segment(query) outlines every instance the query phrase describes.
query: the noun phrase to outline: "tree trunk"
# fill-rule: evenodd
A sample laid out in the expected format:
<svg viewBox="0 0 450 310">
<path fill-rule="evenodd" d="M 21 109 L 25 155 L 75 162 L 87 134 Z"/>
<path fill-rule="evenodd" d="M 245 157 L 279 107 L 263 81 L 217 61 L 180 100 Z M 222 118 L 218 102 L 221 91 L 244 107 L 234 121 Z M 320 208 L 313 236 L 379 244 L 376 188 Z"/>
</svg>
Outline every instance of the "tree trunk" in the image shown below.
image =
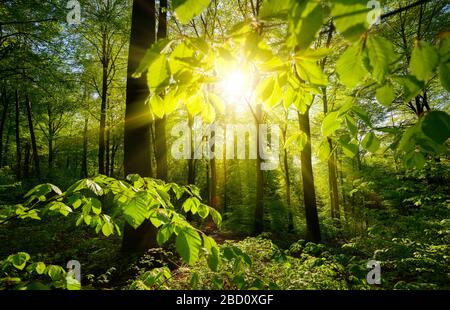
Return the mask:
<svg viewBox="0 0 450 310">
<path fill-rule="evenodd" d="M 285 184 L 286 198 L 286 202 L 289 216 L 288 223 L 288 229 L 289 233 L 294 231 L 293 216 L 293 212 L 291 204 L 291 184 L 289 171 L 288 156 L 288 151 L 285 147 L 284 150 L 283 165 Z M 287 128 L 287 124 L 283 129 L 282 131 L 283 141 L 283 146 L 286 142 Z M 287 122 L 287 117 L 286 120 Z"/>
<path fill-rule="evenodd" d="M 215 139 L 215 131 L 211 132 L 210 141 L 210 148 L 209 148 L 214 155 L 214 157 L 210 159 L 209 163 L 210 165 L 211 178 L 210 185 L 210 206 L 216 209 L 218 208 L 217 184 L 217 171 L 215 155 L 215 143 L 211 142 Z"/>
<path fill-rule="evenodd" d="M 224 135 L 223 154 L 223 195 L 222 212 L 222 216 L 224 220 L 226 218 L 227 204 L 227 164 L 226 151 L 227 153 L 226 144 L 226 134 L 227 136 L 226 126 L 224 126 Z"/>
<path fill-rule="evenodd" d="M 24 178 L 28 178 L 30 175 L 30 152 L 31 148 L 29 143 L 28 142 L 25 144 L 24 161 L 23 170 L 23 174 Z"/>
<path fill-rule="evenodd" d="M 2 167 L 3 161 L 3 137 L 4 129 L 8 112 L 8 106 L 9 104 L 8 99 L 6 95 L 6 89 L 5 87 L 2 91 L 2 95 L 3 107 L 2 115 L 0 121 L 0 168 Z"/>
<path fill-rule="evenodd" d="M 21 157 L 20 136 L 20 121 L 19 116 L 20 112 L 19 107 L 19 94 L 17 89 L 16 88 L 15 95 L 15 100 L 16 98 L 15 105 L 15 127 L 16 147 L 16 175 L 18 180 L 22 179 L 21 178 Z"/>
<path fill-rule="evenodd" d="M 32 120 L 32 114 L 30 101 L 28 95 L 26 97 L 26 106 L 28 122 L 31 141 L 31 145 L 33 153 L 34 169 L 36 175 L 39 176 L 40 172 L 39 162 L 39 158 L 37 149 L 37 145 L 35 136 L 33 123 Z"/>
<path fill-rule="evenodd" d="M 157 118 L 155 121 L 155 155 L 157 172 L 156 175 L 157 178 L 162 180 L 167 181 L 168 176 L 167 157 L 167 150 L 166 127 L 166 117 L 165 115 L 162 119 Z M 158 18 L 158 24 L 157 39 L 165 39 L 167 36 L 167 0 L 160 0 L 160 4 Z"/>
<path fill-rule="evenodd" d="M 132 77 L 145 53 L 155 41 L 155 29 L 156 25 L 155 6 L 155 0 L 133 0 L 129 54 L 128 57 L 126 106 L 125 119 L 124 142 L 124 169 L 125 175 L 136 173 L 144 177 L 151 177 L 151 156 L 150 135 L 151 119 L 149 110 L 145 103 L 149 93 L 147 85 L 147 73 L 136 79 Z M 145 220 L 142 225 L 135 229 L 127 223 L 125 224 L 121 250 L 126 253 L 141 252 L 157 246 L 156 237 L 157 230 L 149 220 Z"/>
<path fill-rule="evenodd" d="M 260 234 L 264 229 L 264 177 L 263 170 L 261 170 L 262 158 L 261 153 L 263 146 L 261 141 L 259 125 L 262 123 L 263 116 L 262 105 L 257 103 L 255 115 L 255 120 L 257 131 L 257 149 L 256 172 L 256 202 L 255 215 L 254 234 Z"/>
<path fill-rule="evenodd" d="M 189 116 L 188 124 L 190 133 L 190 142 L 191 146 L 190 151 L 190 156 L 188 160 L 188 177 L 187 184 L 191 184 L 194 185 L 195 183 L 195 157 L 194 159 L 196 145 L 195 144 L 194 134 L 193 125 L 193 118 Z"/>
<path fill-rule="evenodd" d="M 53 133 L 54 135 L 53 126 L 53 122 L 51 109 L 48 105 L 47 109 L 48 119 L 48 171 L 49 175 L 52 172 L 53 168 Z"/>
<path fill-rule="evenodd" d="M 88 144 L 88 117 L 86 117 L 85 120 L 83 135 L 83 153 L 82 157 L 81 174 L 83 178 L 87 178 L 88 176 L 88 164 L 87 160 Z"/>
<path fill-rule="evenodd" d="M 98 170 L 100 174 L 105 174 L 105 137 L 106 115 L 107 98 L 108 88 L 108 58 L 106 55 L 106 31 L 103 35 L 102 50 L 103 59 L 102 60 L 102 83 L 101 106 L 100 116 L 99 133 L 99 137 L 98 160 Z"/>
<path fill-rule="evenodd" d="M 110 176 L 110 129 L 111 123 L 109 119 L 108 119 L 106 127 L 106 135 L 105 154 L 105 174 L 108 176 Z"/>
<path fill-rule="evenodd" d="M 301 153 L 301 168 L 303 188 L 304 198 L 306 224 L 307 224 L 306 240 L 311 241 L 316 243 L 320 242 L 321 238 L 320 228 L 317 210 L 315 189 L 314 182 L 312 164 L 311 135 L 310 130 L 309 107 L 304 115 L 298 112 L 300 130 L 306 134 L 307 138 L 307 142 Z"/>
</svg>

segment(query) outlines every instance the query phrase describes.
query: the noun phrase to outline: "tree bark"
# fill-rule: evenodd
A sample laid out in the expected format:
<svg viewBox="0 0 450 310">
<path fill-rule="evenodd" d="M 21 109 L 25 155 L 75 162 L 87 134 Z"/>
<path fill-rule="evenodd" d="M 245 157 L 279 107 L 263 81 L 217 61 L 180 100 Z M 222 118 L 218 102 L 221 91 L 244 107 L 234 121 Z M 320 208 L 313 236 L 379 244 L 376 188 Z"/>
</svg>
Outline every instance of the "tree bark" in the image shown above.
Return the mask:
<svg viewBox="0 0 450 310">
<path fill-rule="evenodd" d="M 291 204 L 291 184 L 289 171 L 288 156 L 288 150 L 284 147 L 283 165 L 285 184 L 286 198 L 286 202 L 288 210 L 289 217 L 288 222 L 288 231 L 293 233 L 294 229 L 293 218 L 293 212 Z M 283 146 L 286 142 L 287 136 L 286 138 L 287 132 L 287 122 L 286 124 L 282 130 L 283 144 Z M 286 118 L 286 123 L 288 120 L 286 116 Z"/>
<path fill-rule="evenodd" d="M 320 228 L 317 210 L 315 189 L 312 165 L 312 158 L 310 125 L 309 112 L 309 107 L 304 115 L 298 112 L 300 130 L 306 134 L 307 138 L 307 142 L 301 153 L 301 168 L 303 188 L 304 198 L 304 203 L 306 223 L 307 225 L 306 240 L 311 241 L 316 243 L 320 242 L 321 238 Z"/>
<path fill-rule="evenodd" d="M 34 170 L 36 175 L 39 176 L 40 172 L 39 159 L 36 140 L 35 135 L 34 128 L 32 120 L 32 115 L 31 104 L 28 95 L 26 97 L 26 106 L 28 123 L 31 141 L 32 153 L 33 151 Z"/>
<path fill-rule="evenodd" d="M 105 174 L 105 138 L 106 116 L 107 99 L 108 91 L 108 78 L 109 56 L 107 50 L 107 33 L 104 29 L 102 36 L 102 84 L 101 105 L 100 118 L 99 131 L 98 166 L 98 170 L 100 174 Z"/>
<path fill-rule="evenodd" d="M 105 130 L 106 132 L 105 154 L 105 174 L 108 176 L 110 176 L 110 131 L 111 123 L 109 118 L 107 116 L 107 122 Z M 107 106 L 107 111 L 109 110 Z"/>
<path fill-rule="evenodd" d="M 195 157 L 194 159 L 196 145 L 195 144 L 194 134 L 193 125 L 193 118 L 189 116 L 188 124 L 190 133 L 190 141 L 191 147 L 190 152 L 190 156 L 188 160 L 188 177 L 187 184 L 191 184 L 194 185 L 195 183 Z"/>
<path fill-rule="evenodd" d="M 87 160 L 88 144 L 88 117 L 86 117 L 85 120 L 83 135 L 83 153 L 82 157 L 81 174 L 83 178 L 87 178 L 88 176 L 88 164 Z"/>
<path fill-rule="evenodd" d="M 7 97 L 6 94 L 6 89 L 5 87 L 2 91 L 2 95 L 3 107 L 2 115 L 0 121 L 0 168 L 2 167 L 3 161 L 3 137 L 4 129 L 8 113 L 9 102 Z"/>
<path fill-rule="evenodd" d="M 211 177 L 210 186 L 210 206 L 217 210 L 218 206 L 217 185 L 217 173 L 216 160 L 214 155 L 213 159 L 212 157 L 209 162 L 210 166 Z M 210 149 L 212 153 L 215 153 L 215 144 L 212 142 L 215 137 L 215 132 L 212 132 L 210 138 Z"/>
<path fill-rule="evenodd" d="M 167 181 L 168 177 L 167 156 L 167 150 L 166 127 L 166 115 L 162 118 L 157 118 L 155 121 L 155 155 L 157 172 L 156 175 L 157 178 L 162 180 Z M 167 37 L 167 0 L 160 0 L 160 4 L 158 18 L 158 24 L 157 39 L 163 39 Z"/>
<path fill-rule="evenodd" d="M 20 120 L 19 115 L 20 117 L 19 100 L 19 94 L 17 89 L 16 88 L 15 95 L 15 125 L 16 149 L 16 175 L 18 180 L 22 179 L 21 178 L 21 155 L 20 136 Z"/>
<path fill-rule="evenodd" d="M 254 234 L 260 234 L 264 229 L 264 177 L 263 170 L 261 170 L 262 158 L 261 153 L 263 146 L 261 141 L 259 125 L 262 123 L 263 116 L 262 105 L 257 103 L 255 114 L 255 120 L 257 131 L 257 148 L 256 171 L 256 202 L 255 215 Z"/>
<path fill-rule="evenodd" d="M 125 121 L 124 144 L 124 171 L 126 175 L 136 173 L 144 177 L 151 177 L 151 155 L 150 136 L 151 118 L 149 110 L 145 103 L 145 101 L 149 94 L 147 83 L 147 76 L 145 72 L 140 78 L 135 79 L 131 76 L 136 70 L 146 51 L 154 43 L 155 39 L 156 16 L 155 15 L 155 0 L 133 0 L 129 54 L 128 57 L 127 80 L 127 87 Z M 128 253 L 141 252 L 157 246 L 156 237 L 157 230 L 148 219 L 142 225 L 135 229 L 126 222 L 122 242 L 122 252 Z"/>
<path fill-rule="evenodd" d="M 30 150 L 31 148 L 29 143 L 28 142 L 25 144 L 24 159 L 23 170 L 23 174 L 24 178 L 28 178 L 30 175 Z"/>
</svg>

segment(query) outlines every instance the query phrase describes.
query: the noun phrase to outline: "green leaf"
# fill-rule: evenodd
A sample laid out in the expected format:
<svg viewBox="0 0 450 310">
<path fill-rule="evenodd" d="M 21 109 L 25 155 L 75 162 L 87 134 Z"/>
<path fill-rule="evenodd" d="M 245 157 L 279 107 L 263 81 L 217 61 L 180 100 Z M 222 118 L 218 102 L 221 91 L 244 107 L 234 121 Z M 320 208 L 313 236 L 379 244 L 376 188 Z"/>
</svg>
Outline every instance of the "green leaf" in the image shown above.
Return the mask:
<svg viewBox="0 0 450 310">
<path fill-rule="evenodd" d="M 290 11 L 288 26 L 290 36 L 288 39 L 288 46 L 296 46 L 301 49 L 307 49 L 315 39 L 317 34 L 321 27 L 324 17 L 323 9 L 319 1 L 296 1 Z"/>
<path fill-rule="evenodd" d="M 209 214 L 209 208 L 208 206 L 204 204 L 200 204 L 198 207 L 198 214 L 201 218 L 205 219 Z"/>
<path fill-rule="evenodd" d="M 66 286 L 67 290 L 79 290 L 81 289 L 81 285 L 71 274 L 67 274 L 66 277 Z"/>
<path fill-rule="evenodd" d="M 368 72 L 363 64 L 362 42 L 358 42 L 358 43 L 351 46 L 341 55 L 336 64 L 336 71 L 339 76 L 340 82 L 344 85 L 349 88 L 353 88 L 364 82 L 368 75 Z"/>
<path fill-rule="evenodd" d="M 422 90 L 424 86 L 424 83 L 418 80 L 415 76 L 407 75 L 405 76 L 398 76 L 393 79 L 401 86 L 402 86 L 404 99 L 403 98 L 404 102 L 408 102 L 410 101 L 418 95 L 419 95 Z"/>
<path fill-rule="evenodd" d="M 330 136 L 338 129 L 339 129 L 343 119 L 339 117 L 339 113 L 338 111 L 334 111 L 327 114 L 322 123 L 322 135 L 325 137 Z"/>
<path fill-rule="evenodd" d="M 68 206 L 63 203 L 58 201 L 55 201 L 49 204 L 49 210 L 56 211 L 65 216 L 72 212 L 72 209 Z"/>
<path fill-rule="evenodd" d="M 379 149 L 380 143 L 379 139 L 378 139 L 374 133 L 370 132 L 364 138 L 361 143 L 362 147 L 372 153 L 374 153 Z"/>
<path fill-rule="evenodd" d="M 356 137 L 358 131 L 356 122 L 354 118 L 349 115 L 346 115 L 345 117 L 347 126 L 349 130 L 353 137 Z"/>
<path fill-rule="evenodd" d="M 347 39 L 352 41 L 356 41 L 368 28 L 367 16 L 370 10 L 366 7 L 367 1 L 353 0 L 333 0 L 331 8 L 331 15 L 338 31 Z"/>
<path fill-rule="evenodd" d="M 263 80 L 263 81 L 259 83 L 256 89 L 256 91 L 258 98 L 262 101 L 260 102 L 265 102 L 269 99 L 270 99 L 274 91 L 276 79 L 274 77 L 270 77 Z"/>
<path fill-rule="evenodd" d="M 155 92 L 163 88 L 169 84 L 170 76 L 169 68 L 166 55 L 159 55 L 152 63 L 149 67 L 147 74 L 147 83 L 148 87 L 151 91 Z"/>
<path fill-rule="evenodd" d="M 297 147 L 299 151 L 303 150 L 303 149 L 307 143 L 307 136 L 304 132 L 300 131 L 295 133 L 286 140 L 284 147 L 286 149 L 290 147 L 293 143 L 295 143 L 295 147 Z"/>
<path fill-rule="evenodd" d="M 161 227 L 158 231 L 157 236 L 157 241 L 159 245 L 162 245 L 167 242 L 173 233 L 173 228 L 172 224 L 165 224 L 165 225 Z"/>
<path fill-rule="evenodd" d="M 146 53 L 142 59 L 137 69 L 133 74 L 132 77 L 134 78 L 138 78 L 146 71 L 147 71 L 151 64 L 156 60 L 157 60 L 161 53 L 169 48 L 173 41 L 172 41 L 168 39 L 163 39 L 159 40 L 151 46 L 151 48 L 146 51 Z"/>
<path fill-rule="evenodd" d="M 378 88 L 376 92 L 376 98 L 378 102 L 384 106 L 389 107 L 396 97 L 395 92 L 395 91 L 392 86 L 387 83 L 382 87 Z"/>
<path fill-rule="evenodd" d="M 353 106 L 352 109 L 352 110 L 364 123 L 370 127 L 372 127 L 372 124 L 368 115 L 366 111 L 357 106 Z"/>
<path fill-rule="evenodd" d="M 358 154 L 359 150 L 359 148 L 357 144 L 353 143 L 348 143 L 344 141 L 340 140 L 339 141 L 343 149 L 344 154 L 349 157 L 352 158 Z"/>
<path fill-rule="evenodd" d="M 51 265 L 47 266 L 47 273 L 53 281 L 60 280 L 64 276 L 66 272 L 65 271 L 61 266 L 55 265 Z"/>
<path fill-rule="evenodd" d="M 386 76 L 389 74 L 390 70 L 389 65 L 395 60 L 395 56 L 394 47 L 392 43 L 386 39 L 382 37 L 378 36 L 370 36 L 367 41 L 368 55 L 370 64 L 373 70 L 371 73 L 374 79 L 381 84 L 383 84 Z"/>
<path fill-rule="evenodd" d="M 414 168 L 421 169 L 425 165 L 426 161 L 425 157 L 422 154 L 422 153 L 415 151 L 413 151 L 406 154 L 404 159 L 404 163 L 407 168 L 411 168 L 416 167 Z"/>
<path fill-rule="evenodd" d="M 132 198 L 124 208 L 123 214 L 126 221 L 135 229 L 139 227 L 149 215 L 147 205 L 147 201 L 145 195 L 137 195 Z"/>
<path fill-rule="evenodd" d="M 279 18 L 286 17 L 287 14 L 292 4 L 292 0 L 265 0 L 262 4 L 259 14 L 259 18 L 264 19 Z"/>
<path fill-rule="evenodd" d="M 450 91 L 450 62 L 446 63 L 441 63 L 439 66 L 439 75 L 442 87 L 448 91 L 449 93 Z"/>
<path fill-rule="evenodd" d="M 101 213 L 102 207 L 101 203 L 98 199 L 90 197 L 91 198 L 87 198 L 89 202 L 90 207 L 94 214 L 99 215 Z"/>
<path fill-rule="evenodd" d="M 411 58 L 409 66 L 412 73 L 418 80 L 423 81 L 427 81 L 433 77 L 435 70 L 438 65 L 439 61 L 439 56 L 435 48 L 431 46 L 425 42 L 419 40 L 416 44 L 411 56 Z"/>
<path fill-rule="evenodd" d="M 192 265 L 197 261 L 199 257 L 199 252 L 202 245 L 201 239 L 198 233 L 194 229 L 190 228 L 183 228 L 177 236 L 176 241 L 176 248 L 178 252 L 185 262 L 190 265 Z"/>
<path fill-rule="evenodd" d="M 423 133 L 435 142 L 439 144 L 442 144 L 448 140 L 450 136 L 450 115 L 445 112 L 441 111 L 432 111 L 427 113 L 423 119 L 422 118 L 421 126 Z"/>
<path fill-rule="evenodd" d="M 329 144 L 327 140 L 323 140 L 320 144 L 318 150 L 318 155 L 319 159 L 323 161 L 327 161 L 331 153 L 330 145 Z"/>
<path fill-rule="evenodd" d="M 14 267 L 20 270 L 23 270 L 25 267 L 26 263 L 30 260 L 30 256 L 28 253 L 24 252 L 19 252 L 19 253 L 8 256 L 7 261 L 13 264 Z"/>
<path fill-rule="evenodd" d="M 202 118 L 203 121 L 208 124 L 212 124 L 214 121 L 216 117 L 216 113 L 214 107 L 210 104 L 209 103 L 205 103 L 201 112 Z"/>
<path fill-rule="evenodd" d="M 211 0 L 172 0 L 172 6 L 175 12 L 177 19 L 183 24 L 189 23 L 192 18 L 198 15 L 209 6 Z"/>
<path fill-rule="evenodd" d="M 216 247 L 212 247 L 211 252 L 207 259 L 207 263 L 209 267 L 212 271 L 217 272 L 220 261 L 220 252 L 218 248 Z"/>
<path fill-rule="evenodd" d="M 219 227 L 221 226 L 222 222 L 222 218 L 219 212 L 213 208 L 210 207 L 209 210 L 209 212 L 212 218 L 214 223 Z"/>
<path fill-rule="evenodd" d="M 38 262 L 36 265 L 35 269 L 38 274 L 43 274 L 45 271 L 46 267 L 45 263 L 41 262 Z"/>
<path fill-rule="evenodd" d="M 315 49 L 308 49 L 299 51 L 295 56 L 296 59 L 301 60 L 317 61 L 322 59 L 328 56 L 331 52 L 332 51 L 328 48 L 319 48 Z"/>
<path fill-rule="evenodd" d="M 151 112 L 159 118 L 163 118 L 165 114 L 164 101 L 159 95 L 155 94 L 153 94 L 150 99 L 150 108 Z"/>
<path fill-rule="evenodd" d="M 327 86 L 328 82 L 328 77 L 326 76 L 322 70 L 315 62 L 311 61 L 297 61 L 296 64 L 296 68 L 299 75 L 302 79 L 308 82 L 313 85 L 322 86 Z"/>
<path fill-rule="evenodd" d="M 85 180 L 86 184 L 86 188 L 87 188 L 92 191 L 95 195 L 99 196 L 103 195 L 103 191 L 99 184 L 89 179 L 87 179 Z"/>
<path fill-rule="evenodd" d="M 105 222 L 102 227 L 102 233 L 107 237 L 114 233 L 114 227 L 113 223 L 104 221 Z"/>
<path fill-rule="evenodd" d="M 204 99 L 202 94 L 200 93 L 196 93 L 196 94 L 189 96 L 185 102 L 186 108 L 190 116 L 194 117 L 196 115 L 202 112 L 202 110 L 204 103 Z"/>
</svg>

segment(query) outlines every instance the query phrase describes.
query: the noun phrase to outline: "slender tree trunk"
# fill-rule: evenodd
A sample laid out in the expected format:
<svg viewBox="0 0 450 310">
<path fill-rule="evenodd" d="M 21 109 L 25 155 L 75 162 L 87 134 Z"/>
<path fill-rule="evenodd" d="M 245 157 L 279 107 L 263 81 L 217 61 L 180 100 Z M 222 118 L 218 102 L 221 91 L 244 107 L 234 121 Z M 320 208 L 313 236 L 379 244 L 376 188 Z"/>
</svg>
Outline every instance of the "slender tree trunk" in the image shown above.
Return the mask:
<svg viewBox="0 0 450 310">
<path fill-rule="evenodd" d="M 294 231 L 293 218 L 293 212 L 291 204 L 291 184 L 289 171 L 288 156 L 288 150 L 284 147 L 283 165 L 285 184 L 286 198 L 286 202 L 289 216 L 288 223 L 288 229 L 289 233 Z M 287 125 L 282 130 L 283 141 L 283 145 L 286 143 Z M 287 117 L 286 120 L 287 122 Z"/>
<path fill-rule="evenodd" d="M 50 107 L 48 105 L 47 109 L 48 119 L 48 171 L 49 175 L 52 172 L 53 168 L 53 162 L 54 158 L 53 149 L 53 136 L 54 132 L 53 127 L 53 118 L 52 112 Z"/>
<path fill-rule="evenodd" d="M 327 160 L 328 172 L 328 176 L 329 192 L 330 202 L 331 218 L 335 219 L 339 221 L 340 217 L 339 195 L 338 190 L 337 182 L 336 163 L 336 157 L 337 155 L 334 149 L 333 143 L 330 137 L 327 137 L 327 140 L 331 153 Z M 328 99 L 326 87 L 322 87 L 322 96 L 324 115 L 325 117 L 328 113 Z M 324 62 L 322 68 L 323 70 Z"/>
<path fill-rule="evenodd" d="M 216 209 L 218 208 L 217 184 L 217 173 L 216 160 L 214 155 L 213 159 L 212 157 L 209 162 L 210 166 L 211 173 L 210 192 L 210 206 Z M 215 153 L 215 143 L 214 145 L 213 141 L 215 138 L 215 132 L 211 132 L 210 143 L 210 149 L 212 153 Z"/>
<path fill-rule="evenodd" d="M 306 134 L 307 138 L 307 142 L 301 153 L 301 168 L 303 188 L 304 197 L 305 213 L 307 227 L 306 238 L 308 240 L 316 243 L 320 242 L 321 238 L 320 228 L 317 210 L 315 189 L 312 165 L 312 158 L 310 125 L 309 112 L 309 107 L 305 113 L 305 114 L 298 113 L 300 130 Z"/>
<path fill-rule="evenodd" d="M 227 164 L 226 151 L 227 153 L 226 144 L 226 138 L 227 132 L 226 127 L 225 125 L 224 132 L 224 136 L 223 155 L 223 197 L 222 212 L 222 216 L 225 220 L 226 216 L 227 206 L 227 198 L 228 200 L 227 193 L 227 184 L 228 180 L 227 173 Z"/>
<path fill-rule="evenodd" d="M 29 143 L 28 142 L 25 144 L 24 159 L 23 170 L 23 174 L 24 178 L 28 178 L 30 175 L 30 154 L 31 148 Z"/>
<path fill-rule="evenodd" d="M 193 118 L 189 116 L 188 124 L 190 133 L 190 142 L 191 146 L 190 153 L 190 157 L 188 161 L 188 177 L 187 184 L 195 184 L 195 158 L 194 158 L 196 146 L 195 143 L 196 142 L 194 137 Z"/>
<path fill-rule="evenodd" d="M 114 139 L 115 140 L 113 137 L 113 144 L 111 154 L 111 160 L 110 175 L 114 177 L 115 169 L 115 158 L 117 151 L 119 147 L 119 145 L 114 143 Z"/>
<path fill-rule="evenodd" d="M 98 165 L 99 165 L 98 170 L 100 174 L 105 174 L 105 152 L 106 148 L 105 141 L 106 119 L 107 115 L 108 89 L 108 75 L 109 63 L 110 59 L 108 43 L 108 31 L 106 25 L 102 30 L 102 57 L 101 61 L 102 65 L 102 90 L 101 99 L 100 122 L 99 126 Z"/>
<path fill-rule="evenodd" d="M 83 135 L 83 153 L 82 158 L 81 173 L 83 178 L 87 178 L 88 176 L 88 164 L 87 160 L 88 146 L 88 117 L 85 117 L 85 121 Z"/>
<path fill-rule="evenodd" d="M 105 164 L 105 174 L 108 176 L 110 176 L 110 170 L 109 172 L 110 166 L 110 129 L 111 123 L 109 119 L 109 117 L 107 122 L 106 129 L 106 135 L 105 154 L 105 159 L 106 157 Z"/>
<path fill-rule="evenodd" d="M 256 172 L 256 200 L 255 217 L 255 221 L 254 230 L 255 234 L 260 234 L 264 229 L 264 176 L 262 168 L 261 170 L 262 158 L 261 153 L 264 146 L 262 145 L 259 126 L 262 122 L 263 118 L 262 104 L 257 104 L 255 113 L 256 118 L 255 120 L 257 131 L 257 149 Z"/>
<path fill-rule="evenodd" d="M 156 174 L 157 178 L 162 180 L 167 181 L 168 177 L 167 156 L 167 150 L 166 127 L 166 115 L 162 119 L 157 118 L 155 121 L 155 155 L 157 172 Z M 160 4 L 158 18 L 158 26 L 157 39 L 163 39 L 167 37 L 167 0 L 160 0 Z"/>
<path fill-rule="evenodd" d="M 3 106 L 2 115 L 0 121 L 0 168 L 2 167 L 3 161 L 3 142 L 4 130 L 7 117 L 8 113 L 9 102 L 7 97 L 6 94 L 6 89 L 5 87 L 2 91 L 2 96 Z"/>
<path fill-rule="evenodd" d="M 20 117 L 19 100 L 19 94 L 17 89 L 16 88 L 15 95 L 15 125 L 16 146 L 16 171 L 17 179 L 20 180 L 21 178 L 21 156 L 20 137 L 20 120 L 19 115 Z"/>
<path fill-rule="evenodd" d="M 39 158 L 37 148 L 37 146 L 32 118 L 32 113 L 30 101 L 28 95 L 26 97 L 26 106 L 29 129 L 31 141 L 31 145 L 33 153 L 33 157 L 35 173 L 38 177 L 40 173 Z"/>
<path fill-rule="evenodd" d="M 124 169 L 125 175 L 136 173 L 144 177 L 151 177 L 151 154 L 150 135 L 151 119 L 149 110 L 145 103 L 145 101 L 149 94 L 147 83 L 147 75 L 145 72 L 138 80 L 132 77 L 144 55 L 146 51 L 155 42 L 155 31 L 156 23 L 155 0 L 133 0 L 131 27 L 130 44 L 128 59 L 127 80 L 126 111 L 125 116 L 124 149 Z M 157 246 L 156 237 L 157 230 L 148 219 L 142 225 L 135 229 L 126 222 L 122 242 L 122 251 L 126 253 L 140 252 Z"/>
</svg>

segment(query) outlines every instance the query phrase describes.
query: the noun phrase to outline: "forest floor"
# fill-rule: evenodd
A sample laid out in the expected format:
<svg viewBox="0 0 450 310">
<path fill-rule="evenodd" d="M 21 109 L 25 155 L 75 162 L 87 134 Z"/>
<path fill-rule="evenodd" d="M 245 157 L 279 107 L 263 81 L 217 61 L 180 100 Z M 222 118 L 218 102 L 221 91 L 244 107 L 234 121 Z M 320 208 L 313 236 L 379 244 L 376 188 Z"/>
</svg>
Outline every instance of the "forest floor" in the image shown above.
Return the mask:
<svg viewBox="0 0 450 310">
<path fill-rule="evenodd" d="M 211 272 L 203 258 L 193 266 L 183 264 L 172 245 L 150 251 L 142 255 L 127 258 L 120 254 L 121 238 L 115 234 L 109 237 L 97 234 L 87 227 L 76 227 L 72 217 L 44 218 L 40 220 L 15 220 L 0 226 L 1 245 L 0 250 L 0 260 L 11 254 L 23 251 L 29 253 L 34 260 L 63 266 L 72 259 L 80 261 L 82 266 L 82 283 L 84 289 L 124 289 L 140 279 L 148 270 L 167 265 L 172 271 L 171 278 L 153 289 L 246 289 L 250 288 L 271 289 L 450 289 L 450 196 L 445 168 L 439 176 L 432 178 L 420 175 L 380 178 L 376 175 L 366 176 L 365 184 L 360 184 L 355 190 L 352 201 L 364 214 L 363 221 L 350 217 L 338 228 L 321 218 L 324 243 L 316 244 L 304 241 L 300 230 L 293 234 L 282 231 L 269 231 L 253 238 L 228 230 L 217 230 L 207 225 L 200 225 L 222 248 L 229 247 L 240 249 L 245 255 L 240 264 L 223 262 L 217 272 Z M 367 264 L 371 258 L 381 262 L 381 285 L 369 285 L 366 280 Z M 0 194 L 3 204 L 19 201 L 23 191 L 9 188 Z"/>
</svg>

